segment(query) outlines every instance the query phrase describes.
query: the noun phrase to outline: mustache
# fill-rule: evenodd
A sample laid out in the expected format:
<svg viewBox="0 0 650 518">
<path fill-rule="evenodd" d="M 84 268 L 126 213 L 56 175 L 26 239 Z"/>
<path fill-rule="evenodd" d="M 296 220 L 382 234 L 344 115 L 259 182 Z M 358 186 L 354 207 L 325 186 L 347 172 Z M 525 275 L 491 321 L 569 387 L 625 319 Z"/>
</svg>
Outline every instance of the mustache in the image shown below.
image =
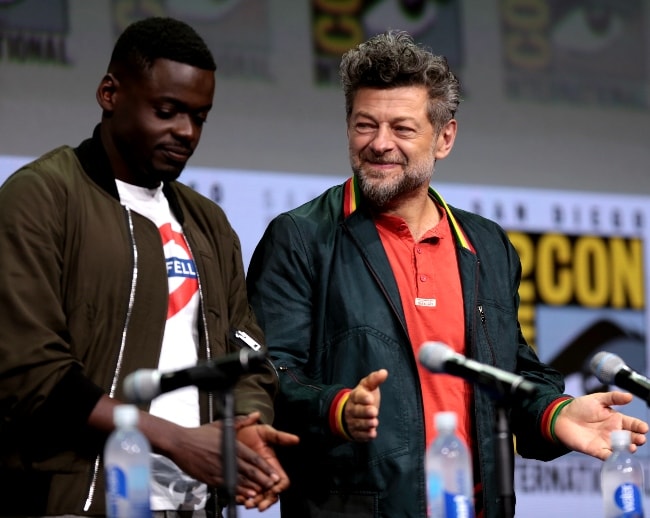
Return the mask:
<svg viewBox="0 0 650 518">
<path fill-rule="evenodd" d="M 366 154 L 360 157 L 362 161 L 367 163 L 380 165 L 385 164 L 392 164 L 407 165 L 407 160 L 402 156 L 378 156 L 374 155 L 370 156 Z"/>
</svg>

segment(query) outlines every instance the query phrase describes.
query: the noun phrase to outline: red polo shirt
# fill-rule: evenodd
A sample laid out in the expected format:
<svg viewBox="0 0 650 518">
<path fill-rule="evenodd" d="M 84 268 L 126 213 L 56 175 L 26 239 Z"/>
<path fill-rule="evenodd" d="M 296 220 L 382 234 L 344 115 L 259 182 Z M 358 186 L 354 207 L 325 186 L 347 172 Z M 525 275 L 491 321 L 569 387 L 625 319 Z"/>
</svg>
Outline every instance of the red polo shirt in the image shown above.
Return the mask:
<svg viewBox="0 0 650 518">
<path fill-rule="evenodd" d="M 466 355 L 463 297 L 454 240 L 446 212 L 440 209 L 441 219 L 439 224 L 425 233 L 419 241 L 415 242 L 404 219 L 395 216 L 381 215 L 374 220 L 398 285 L 414 356 L 418 358 L 420 346 L 426 341 L 441 341 L 458 353 Z M 458 416 L 458 432 L 471 450 L 471 428 L 469 410 L 471 402 L 471 384 L 459 377 L 430 372 L 417 363 L 423 398 L 427 446 L 435 437 L 434 414 L 441 411 L 455 411 Z"/>
</svg>

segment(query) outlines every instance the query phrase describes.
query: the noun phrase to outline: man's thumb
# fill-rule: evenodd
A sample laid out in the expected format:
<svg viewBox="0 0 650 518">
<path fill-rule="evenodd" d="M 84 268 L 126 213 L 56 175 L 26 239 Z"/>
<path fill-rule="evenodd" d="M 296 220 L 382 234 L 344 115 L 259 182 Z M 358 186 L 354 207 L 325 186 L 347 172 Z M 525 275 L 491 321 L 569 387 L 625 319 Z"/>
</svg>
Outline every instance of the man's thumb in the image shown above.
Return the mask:
<svg viewBox="0 0 650 518">
<path fill-rule="evenodd" d="M 371 391 L 377 388 L 387 379 L 388 375 L 388 371 L 385 369 L 381 369 L 376 371 L 372 372 L 361 381 L 361 383 L 367 390 Z"/>
</svg>

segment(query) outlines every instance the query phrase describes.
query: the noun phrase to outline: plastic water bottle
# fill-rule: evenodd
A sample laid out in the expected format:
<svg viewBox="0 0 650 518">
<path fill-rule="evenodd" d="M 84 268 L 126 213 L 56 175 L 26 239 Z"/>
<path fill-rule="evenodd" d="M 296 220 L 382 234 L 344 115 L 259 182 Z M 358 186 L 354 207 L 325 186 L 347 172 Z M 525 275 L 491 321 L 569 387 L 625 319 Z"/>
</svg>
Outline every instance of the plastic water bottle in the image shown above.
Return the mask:
<svg viewBox="0 0 650 518">
<path fill-rule="evenodd" d="M 150 446 L 148 441 L 137 427 L 139 414 L 136 405 L 119 405 L 114 408 L 114 423 L 116 427 L 105 444 L 104 457 L 106 484 L 106 518 L 151 518 L 150 501 Z"/>
<path fill-rule="evenodd" d="M 456 435 L 457 415 L 453 412 L 441 412 L 434 415 L 437 437 L 427 451 L 426 463 L 427 490 L 429 513 L 429 518 L 474 518 L 475 514 L 473 500 L 473 480 L 471 462 L 467 448 L 463 441 Z"/>
<path fill-rule="evenodd" d="M 643 469 L 640 461 L 633 456 L 629 449 L 631 441 L 631 431 L 618 430 L 611 433 L 611 443 L 612 453 L 604 462 L 601 469 L 601 482 L 605 513 L 605 518 L 644 518 L 642 504 L 644 485 Z"/>
</svg>

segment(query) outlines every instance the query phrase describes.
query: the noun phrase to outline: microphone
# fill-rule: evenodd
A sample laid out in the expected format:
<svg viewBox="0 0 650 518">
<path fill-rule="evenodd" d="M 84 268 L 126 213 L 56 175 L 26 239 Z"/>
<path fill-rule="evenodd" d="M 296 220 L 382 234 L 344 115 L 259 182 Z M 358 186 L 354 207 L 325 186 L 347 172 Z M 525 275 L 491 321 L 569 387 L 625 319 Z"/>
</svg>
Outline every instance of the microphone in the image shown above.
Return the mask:
<svg viewBox="0 0 650 518">
<path fill-rule="evenodd" d="M 419 360 L 422 365 L 431 372 L 452 374 L 477 384 L 482 388 L 500 399 L 509 396 L 525 398 L 533 397 L 537 392 L 538 388 L 535 384 L 516 374 L 469 359 L 462 355 L 455 352 L 445 344 L 441 342 L 425 342 L 422 346 L 419 353 Z"/>
<path fill-rule="evenodd" d="M 591 372 L 603 383 L 609 385 L 616 385 L 643 399 L 646 403 L 650 403 L 650 379 L 634 371 L 629 367 L 625 363 L 620 357 L 612 353 L 606 352 L 599 352 L 593 356 L 590 362 Z"/>
<path fill-rule="evenodd" d="M 151 369 L 139 369 L 125 377 L 123 387 L 124 395 L 129 402 L 138 404 L 148 402 L 161 394 L 191 385 L 207 391 L 222 390 L 233 386 L 240 376 L 262 365 L 266 360 L 265 352 L 243 347 L 240 351 L 215 359 L 203 361 L 194 366 L 176 371 L 164 373 Z"/>
</svg>

